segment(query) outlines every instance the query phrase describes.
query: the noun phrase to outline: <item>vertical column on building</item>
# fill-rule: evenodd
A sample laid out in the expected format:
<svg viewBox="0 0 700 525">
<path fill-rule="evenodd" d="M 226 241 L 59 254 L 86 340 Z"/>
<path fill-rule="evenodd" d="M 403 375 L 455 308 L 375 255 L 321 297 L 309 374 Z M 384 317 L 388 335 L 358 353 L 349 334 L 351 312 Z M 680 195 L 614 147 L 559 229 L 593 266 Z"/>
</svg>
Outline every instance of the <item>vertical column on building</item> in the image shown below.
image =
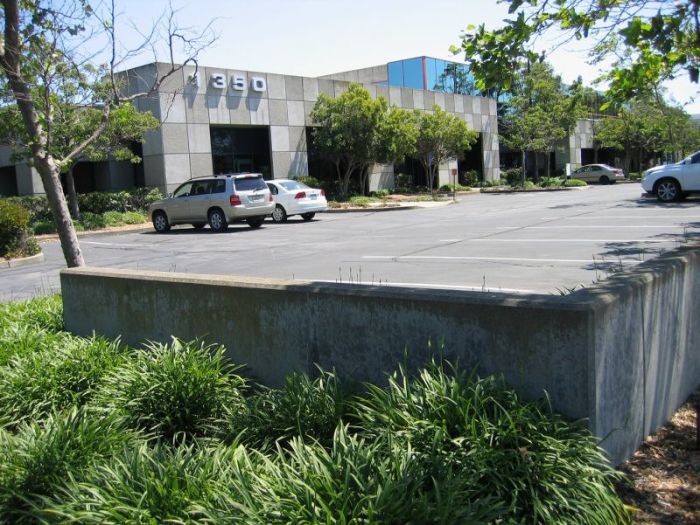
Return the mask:
<svg viewBox="0 0 700 525">
<path fill-rule="evenodd" d="M 270 79 L 270 140 L 274 178 L 283 178 L 303 176 L 308 175 L 308 159 L 306 139 L 306 127 L 308 120 L 308 115 L 318 95 L 318 84 L 316 79 L 311 79 L 294 76 L 269 75 Z"/>
</svg>

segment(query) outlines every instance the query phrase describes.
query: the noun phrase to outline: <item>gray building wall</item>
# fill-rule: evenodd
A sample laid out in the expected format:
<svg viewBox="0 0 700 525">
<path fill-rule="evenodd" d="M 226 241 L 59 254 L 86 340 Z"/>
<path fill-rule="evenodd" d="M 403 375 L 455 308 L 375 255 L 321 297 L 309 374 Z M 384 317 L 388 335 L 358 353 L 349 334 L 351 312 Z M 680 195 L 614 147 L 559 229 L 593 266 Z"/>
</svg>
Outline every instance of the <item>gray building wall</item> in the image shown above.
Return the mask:
<svg viewBox="0 0 700 525">
<path fill-rule="evenodd" d="M 497 121 L 495 100 L 484 98 L 372 85 L 373 80 L 380 77 L 381 66 L 341 74 L 347 81 L 327 77 L 313 78 L 220 68 L 202 67 L 198 69 L 198 83 L 192 83 L 195 67 L 186 67 L 165 82 L 154 96 L 137 101 L 139 109 L 152 112 L 162 123 L 161 128 L 146 135 L 143 151 L 146 184 L 170 191 L 189 178 L 212 173 L 212 157 L 210 127 L 218 125 L 245 126 L 269 126 L 272 174 L 275 179 L 308 175 L 308 151 L 305 128 L 312 125 L 309 115 L 320 93 L 336 96 L 347 90 L 351 81 L 361 82 L 373 97 L 383 96 L 393 105 L 406 109 L 430 110 L 434 104 L 464 119 L 470 128 L 482 133 L 484 175 L 487 180 L 499 177 Z M 126 72 L 129 93 L 145 90 L 155 77 L 156 68 L 162 73 L 168 66 L 164 64 L 152 64 Z M 251 78 L 263 78 L 267 88 L 260 93 L 251 89 Z M 440 169 L 440 184 L 447 184 L 452 164 L 445 163 Z M 237 75 L 246 79 L 244 89 L 234 89 L 230 80 Z M 216 87 L 212 81 L 212 75 L 224 75 L 225 87 Z M 390 184 L 385 176 L 372 179 L 373 184 Z"/>
</svg>

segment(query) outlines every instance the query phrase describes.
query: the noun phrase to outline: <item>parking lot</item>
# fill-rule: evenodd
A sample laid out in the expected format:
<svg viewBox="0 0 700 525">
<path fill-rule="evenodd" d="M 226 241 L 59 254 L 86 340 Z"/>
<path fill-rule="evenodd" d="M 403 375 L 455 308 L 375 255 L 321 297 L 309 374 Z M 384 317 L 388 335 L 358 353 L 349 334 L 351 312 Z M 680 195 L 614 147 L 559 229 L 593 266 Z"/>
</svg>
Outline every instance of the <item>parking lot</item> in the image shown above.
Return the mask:
<svg viewBox="0 0 700 525">
<path fill-rule="evenodd" d="M 591 284 L 624 269 L 700 237 L 700 201 L 692 198 L 680 203 L 666 204 L 642 198 L 639 183 L 608 185 L 570 191 L 466 195 L 453 205 L 385 212 L 325 213 L 308 223 L 295 216 L 283 225 L 268 221 L 256 231 L 243 224 L 233 226 L 224 234 L 182 227 L 165 234 L 145 231 L 82 236 L 81 242 L 87 265 L 173 272 L 204 273 L 322 281 L 533 293 L 558 293 Z M 0 300 L 13 300 L 59 290 L 58 272 L 64 265 L 58 240 L 42 242 L 46 261 L 29 266 L 0 270 Z"/>
</svg>

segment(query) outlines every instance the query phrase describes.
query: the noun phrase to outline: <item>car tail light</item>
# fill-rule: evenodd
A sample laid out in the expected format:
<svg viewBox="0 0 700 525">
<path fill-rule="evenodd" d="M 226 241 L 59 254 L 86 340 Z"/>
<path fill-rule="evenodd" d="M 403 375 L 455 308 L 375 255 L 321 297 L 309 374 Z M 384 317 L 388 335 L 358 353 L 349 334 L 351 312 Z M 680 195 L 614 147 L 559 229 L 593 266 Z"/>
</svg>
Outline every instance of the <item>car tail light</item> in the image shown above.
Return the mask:
<svg viewBox="0 0 700 525">
<path fill-rule="evenodd" d="M 300 192 L 299 192 L 295 195 L 295 199 L 302 199 L 306 197 L 306 192 L 302 191 Z"/>
<path fill-rule="evenodd" d="M 269 202 L 273 202 L 273 197 L 271 193 L 269 193 L 268 196 L 268 200 Z"/>
<path fill-rule="evenodd" d="M 326 196 L 324 195 L 326 195 L 324 190 L 322 188 L 320 191 L 320 195 L 324 197 Z"/>
<path fill-rule="evenodd" d="M 240 196 L 236 194 L 231 194 L 230 197 L 230 205 L 233 206 L 241 205 L 242 204 L 241 201 Z"/>
</svg>

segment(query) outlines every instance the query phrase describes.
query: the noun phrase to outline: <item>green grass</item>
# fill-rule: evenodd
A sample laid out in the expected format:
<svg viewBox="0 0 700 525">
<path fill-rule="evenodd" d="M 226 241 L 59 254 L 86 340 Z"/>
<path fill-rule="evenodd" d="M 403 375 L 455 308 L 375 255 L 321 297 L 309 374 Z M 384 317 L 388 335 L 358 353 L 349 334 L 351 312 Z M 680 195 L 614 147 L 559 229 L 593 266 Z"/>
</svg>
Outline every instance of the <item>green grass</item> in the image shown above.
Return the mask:
<svg viewBox="0 0 700 525">
<path fill-rule="evenodd" d="M 234 373 L 234 369 L 224 358 L 222 347 L 212 347 L 196 342 L 187 343 L 174 339 L 171 344 L 152 343 L 143 350 L 134 351 L 127 361 L 104 378 L 102 390 L 98 394 L 98 403 L 106 410 L 123 415 L 132 427 L 147 430 L 170 440 L 182 433 L 188 438 L 216 434 L 223 426 L 223 419 L 226 413 L 243 404 L 241 392 L 245 387 L 245 380 Z"/>
<path fill-rule="evenodd" d="M 225 357 L 223 348 L 196 342 L 154 343 L 140 349 L 126 348 L 117 341 L 73 336 L 62 331 L 60 297 L 0 306 L 0 484 L 0 523 L 281 523 L 445 523 L 600 524 L 629 523 L 630 517 L 612 488 L 619 475 L 607 465 L 595 439 L 581 423 L 569 422 L 551 411 L 546 400 L 524 401 L 498 377 L 481 378 L 446 364 L 434 363 L 410 375 L 400 370 L 390 376 L 386 387 L 371 385 L 350 389 L 333 373 L 323 372 L 313 379 L 303 374 L 292 374 L 281 389 L 264 388 L 245 379 Z"/>
<path fill-rule="evenodd" d="M 44 514 L 44 509 L 51 506 L 54 498 L 60 497 L 60 490 L 68 480 L 80 481 L 93 467 L 94 461 L 110 457 L 115 453 L 140 441 L 139 437 L 125 429 L 119 420 L 111 417 L 90 418 L 81 410 L 72 410 L 67 412 L 50 414 L 41 421 L 23 424 L 13 434 L 0 430 L 0 515 L 3 523 L 35 523 L 38 515 Z"/>
</svg>

